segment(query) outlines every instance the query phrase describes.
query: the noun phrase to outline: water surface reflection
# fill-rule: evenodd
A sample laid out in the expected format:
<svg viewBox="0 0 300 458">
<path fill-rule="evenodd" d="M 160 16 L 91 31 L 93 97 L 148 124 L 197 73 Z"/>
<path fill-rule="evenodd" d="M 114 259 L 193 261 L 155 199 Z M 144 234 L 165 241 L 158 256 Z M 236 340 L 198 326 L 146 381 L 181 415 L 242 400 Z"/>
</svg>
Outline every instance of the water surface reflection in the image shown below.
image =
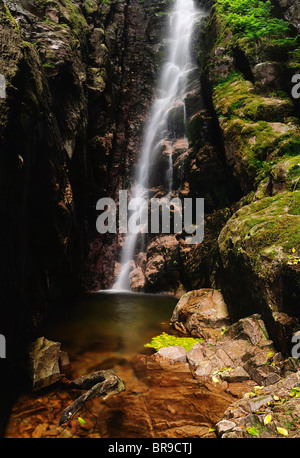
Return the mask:
<svg viewBox="0 0 300 458">
<path fill-rule="evenodd" d="M 125 292 L 102 291 L 100 292 L 86 294 L 66 312 L 60 316 L 59 322 L 54 322 L 47 330 L 47 338 L 61 342 L 63 348 L 72 353 L 84 352 L 88 349 L 102 353 L 109 351 L 130 355 L 145 351 L 144 344 L 150 341 L 152 337 L 164 331 L 171 332 L 171 328 L 169 322 L 178 299 L 169 295 L 144 294 Z"/>
</svg>

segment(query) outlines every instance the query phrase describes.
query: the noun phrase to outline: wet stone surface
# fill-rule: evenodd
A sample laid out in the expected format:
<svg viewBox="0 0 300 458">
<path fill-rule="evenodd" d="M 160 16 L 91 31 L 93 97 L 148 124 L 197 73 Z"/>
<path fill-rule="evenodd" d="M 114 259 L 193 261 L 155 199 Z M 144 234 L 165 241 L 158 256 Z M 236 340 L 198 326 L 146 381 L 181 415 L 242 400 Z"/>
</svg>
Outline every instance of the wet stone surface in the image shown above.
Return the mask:
<svg viewBox="0 0 300 458">
<path fill-rule="evenodd" d="M 186 363 L 159 363 L 150 355 L 138 355 L 130 359 L 120 358 L 118 364 L 116 355 L 111 354 L 103 355 L 103 361 L 99 365 L 99 354 L 90 351 L 81 356 L 79 360 L 73 362 L 72 377 L 76 377 L 107 365 L 114 359 L 116 373 L 125 381 L 126 391 L 107 399 L 94 399 L 87 402 L 85 406 L 72 421 L 62 427 L 57 427 L 62 410 L 72 403 L 78 394 L 77 390 L 70 390 L 54 385 L 38 393 L 23 394 L 15 405 L 7 428 L 6 437 L 91 437 L 118 438 L 135 437 L 139 438 L 190 437 L 215 437 L 215 433 L 208 431 L 221 419 L 224 412 L 240 393 L 236 383 L 234 393 L 226 393 L 222 387 L 212 383 L 201 384 L 192 375 Z M 86 424 L 79 423 L 78 417 L 82 418 Z M 238 387 L 247 392 L 246 388 Z"/>
</svg>

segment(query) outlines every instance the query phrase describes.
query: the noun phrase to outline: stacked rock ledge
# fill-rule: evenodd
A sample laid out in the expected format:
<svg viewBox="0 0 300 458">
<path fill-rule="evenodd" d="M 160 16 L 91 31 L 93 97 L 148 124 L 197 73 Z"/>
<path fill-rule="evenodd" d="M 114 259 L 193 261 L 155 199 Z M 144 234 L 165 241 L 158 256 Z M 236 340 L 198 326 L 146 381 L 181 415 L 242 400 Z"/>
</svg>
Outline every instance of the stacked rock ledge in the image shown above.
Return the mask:
<svg viewBox="0 0 300 458">
<path fill-rule="evenodd" d="M 287 405 L 295 404 L 297 399 L 289 398 L 290 390 L 298 386 L 300 379 L 300 364 L 297 358 L 290 357 L 286 358 L 276 350 L 273 341 L 269 339 L 268 333 L 264 322 L 258 313 L 241 319 L 231 325 L 224 299 L 219 291 L 205 289 L 189 292 L 182 296 L 175 308 L 172 317 L 171 322 L 176 330 L 185 335 L 202 337 L 203 341 L 198 342 L 190 349 L 186 351 L 183 347 L 175 346 L 162 348 L 150 357 L 166 369 L 169 363 L 173 366 L 179 365 L 178 370 L 183 370 L 183 363 L 190 371 L 200 386 L 212 385 L 225 392 L 234 393 L 239 399 L 227 409 L 222 420 L 216 424 L 216 436 L 221 437 L 251 437 L 252 426 L 260 437 L 277 437 L 281 435 L 277 430 L 274 421 L 269 428 L 255 428 L 256 422 L 263 427 L 264 416 L 271 412 L 276 399 L 283 396 L 287 401 Z"/>
</svg>

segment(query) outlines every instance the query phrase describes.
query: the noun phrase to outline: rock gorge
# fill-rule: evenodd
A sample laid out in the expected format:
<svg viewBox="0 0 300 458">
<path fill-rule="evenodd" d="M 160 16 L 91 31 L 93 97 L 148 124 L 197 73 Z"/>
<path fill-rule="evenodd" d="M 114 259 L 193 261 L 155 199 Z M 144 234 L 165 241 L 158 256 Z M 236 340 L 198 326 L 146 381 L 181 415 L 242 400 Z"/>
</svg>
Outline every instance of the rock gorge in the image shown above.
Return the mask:
<svg viewBox="0 0 300 458">
<path fill-rule="evenodd" d="M 77 0 L 0 0 L 0 72 L 6 78 L 6 97 L 0 99 L 0 119 L 2 240 L 0 331 L 7 339 L 7 359 L 1 360 L 6 376 L 2 380 L 6 390 L 18 372 L 25 342 L 43 321 L 48 309 L 63 299 L 68 302 L 79 292 L 111 288 L 117 271 L 120 255 L 121 239 L 113 234 L 99 235 L 96 231 L 96 203 L 102 196 L 116 198 L 118 191 L 129 187 L 142 141 L 144 123 L 153 99 L 158 72 L 165 55 L 166 45 L 163 32 L 172 0 Z M 132 289 L 137 291 L 181 293 L 202 288 L 221 289 L 233 322 L 256 313 L 260 314 L 277 349 L 286 354 L 290 352 L 290 337 L 298 323 L 300 298 L 300 230 L 299 199 L 300 155 L 299 100 L 291 96 L 293 75 L 299 73 L 299 7 L 296 0 L 273 0 L 270 16 L 265 19 L 264 27 L 280 22 L 283 31 L 277 38 L 268 30 L 255 39 L 226 19 L 226 1 L 197 0 L 196 4 L 208 13 L 196 27 L 193 40 L 193 57 L 197 67 L 190 77 L 188 94 L 186 98 L 188 150 L 183 147 L 183 136 L 176 141 L 173 151 L 173 188 L 182 197 L 205 197 L 205 236 L 202 244 L 187 246 L 180 235 L 149 236 L 148 252 L 139 254 L 132 273 Z M 149 193 L 159 198 L 161 177 L 156 176 Z M 161 171 L 167 169 L 168 151 L 162 151 L 159 158 Z M 180 115 L 174 110 L 174 124 L 181 123 Z"/>
</svg>

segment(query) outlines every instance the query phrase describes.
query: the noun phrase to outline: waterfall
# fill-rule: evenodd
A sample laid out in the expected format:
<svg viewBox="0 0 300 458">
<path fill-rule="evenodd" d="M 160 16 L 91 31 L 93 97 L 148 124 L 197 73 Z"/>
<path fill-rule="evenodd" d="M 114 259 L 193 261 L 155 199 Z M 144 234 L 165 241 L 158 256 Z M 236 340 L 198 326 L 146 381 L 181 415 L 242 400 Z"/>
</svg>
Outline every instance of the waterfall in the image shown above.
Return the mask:
<svg viewBox="0 0 300 458">
<path fill-rule="evenodd" d="M 157 94 L 151 109 L 149 119 L 145 127 L 144 139 L 135 177 L 135 181 L 132 190 L 132 196 L 138 204 L 139 199 L 148 199 L 150 174 L 153 170 L 157 155 L 165 142 L 171 146 L 168 161 L 168 168 L 165 175 L 164 186 L 166 190 L 166 195 L 170 195 L 172 191 L 173 177 L 173 171 L 172 146 L 177 137 L 184 137 L 186 132 L 186 111 L 184 102 L 189 72 L 192 70 L 190 48 L 192 35 L 195 24 L 201 13 L 196 8 L 193 0 L 176 0 L 170 15 L 170 21 L 167 58 L 161 72 Z M 139 234 L 129 232 L 122 247 L 121 264 L 121 270 L 112 289 L 117 290 L 130 290 L 130 272 L 131 262 L 134 258 Z M 140 220 L 142 223 L 144 213 L 149 209 L 141 207 L 139 211 Z"/>
</svg>

